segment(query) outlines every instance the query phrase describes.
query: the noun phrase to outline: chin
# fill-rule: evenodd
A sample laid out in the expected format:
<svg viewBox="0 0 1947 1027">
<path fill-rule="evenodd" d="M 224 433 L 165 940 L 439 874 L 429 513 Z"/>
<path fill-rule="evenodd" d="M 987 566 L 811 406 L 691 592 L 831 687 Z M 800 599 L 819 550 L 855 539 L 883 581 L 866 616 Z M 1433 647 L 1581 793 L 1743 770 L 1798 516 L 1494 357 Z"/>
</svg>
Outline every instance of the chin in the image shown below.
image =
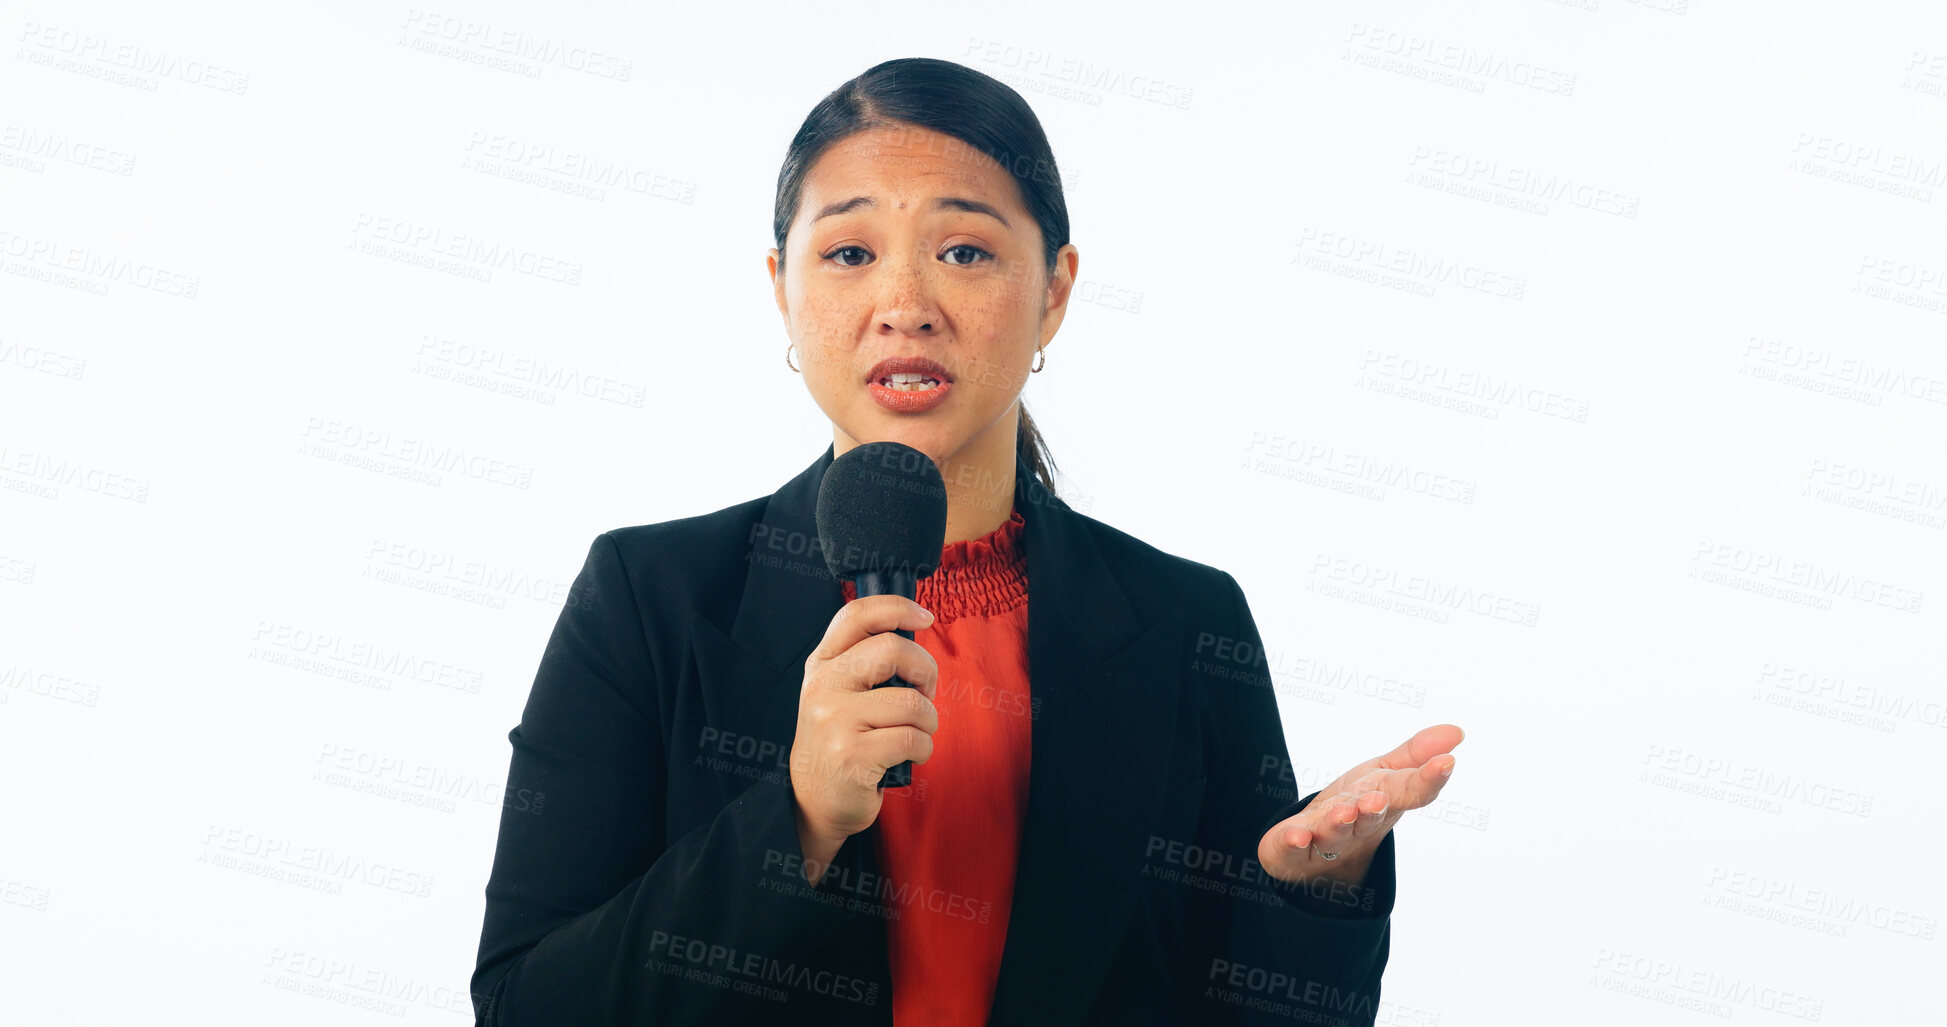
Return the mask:
<svg viewBox="0 0 1947 1027">
<path fill-rule="evenodd" d="M 937 463 L 966 444 L 967 439 L 952 429 L 938 422 L 922 423 L 917 419 L 909 416 L 886 415 L 882 410 L 862 425 L 867 434 L 863 436 L 851 432 L 860 442 L 886 441 L 897 442 L 917 450 L 931 457 Z"/>
</svg>

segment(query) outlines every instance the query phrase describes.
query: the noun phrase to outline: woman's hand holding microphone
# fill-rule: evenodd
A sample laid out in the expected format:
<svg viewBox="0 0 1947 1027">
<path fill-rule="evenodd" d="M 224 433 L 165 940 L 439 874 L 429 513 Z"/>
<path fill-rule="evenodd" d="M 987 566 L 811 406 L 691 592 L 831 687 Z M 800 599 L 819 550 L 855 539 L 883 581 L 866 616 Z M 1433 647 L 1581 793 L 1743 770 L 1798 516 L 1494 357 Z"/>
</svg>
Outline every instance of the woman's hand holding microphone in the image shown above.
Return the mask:
<svg viewBox="0 0 1947 1027">
<path fill-rule="evenodd" d="M 919 631 L 933 623 L 933 616 L 911 599 L 895 595 L 863 596 L 844 605 L 831 621 L 822 640 L 807 659 L 789 768 L 807 882 L 815 885 L 846 838 L 873 824 L 883 801 L 878 784 L 888 768 L 906 760 L 922 764 L 931 756 L 938 717 L 933 701 L 939 672 L 935 658 L 915 641 L 894 633 L 899 630 Z M 895 675 L 916 687 L 873 688 Z"/>
</svg>

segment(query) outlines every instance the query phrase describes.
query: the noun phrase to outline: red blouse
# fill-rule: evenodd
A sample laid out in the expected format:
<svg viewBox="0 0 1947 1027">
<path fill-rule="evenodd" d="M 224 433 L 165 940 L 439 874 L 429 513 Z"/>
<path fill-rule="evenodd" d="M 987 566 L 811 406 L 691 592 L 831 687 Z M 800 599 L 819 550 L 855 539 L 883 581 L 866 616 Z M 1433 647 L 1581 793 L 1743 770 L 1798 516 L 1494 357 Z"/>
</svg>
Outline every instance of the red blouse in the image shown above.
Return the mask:
<svg viewBox="0 0 1947 1027">
<path fill-rule="evenodd" d="M 1017 508 L 1005 523 L 986 535 L 945 545 L 937 572 L 918 582 L 916 602 L 936 615 L 933 624 L 916 632 L 914 640 L 937 659 L 939 674 L 935 703 L 939 718 L 930 760 L 914 766 L 912 786 L 886 790 L 876 825 L 876 852 L 885 878 L 877 892 L 887 910 L 895 1027 L 984 1025 L 988 1018 L 1006 936 L 1028 790 L 1032 704 L 1028 680 L 1026 559 L 1021 537 L 1025 521 Z M 842 586 L 846 602 L 857 597 L 850 581 Z"/>
</svg>

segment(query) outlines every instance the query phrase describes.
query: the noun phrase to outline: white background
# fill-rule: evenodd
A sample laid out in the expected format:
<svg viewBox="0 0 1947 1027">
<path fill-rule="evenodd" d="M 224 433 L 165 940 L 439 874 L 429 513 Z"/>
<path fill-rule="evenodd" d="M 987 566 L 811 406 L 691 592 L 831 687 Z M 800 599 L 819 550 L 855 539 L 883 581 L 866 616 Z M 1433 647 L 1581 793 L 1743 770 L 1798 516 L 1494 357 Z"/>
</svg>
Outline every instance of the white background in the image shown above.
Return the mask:
<svg viewBox="0 0 1947 1027">
<path fill-rule="evenodd" d="M 889 57 L 943 56 L 1004 79 L 1030 100 L 1056 148 L 1081 258 L 1077 301 L 1027 393 L 1078 508 L 1171 552 L 1230 570 L 1243 582 L 1271 657 L 1301 792 L 1443 720 L 1468 729 L 1446 797 L 1398 826 L 1399 888 L 1382 1024 L 1881 1023 L 1928 1015 L 1945 895 L 1937 872 L 1947 563 L 1947 18 L 1936 5 L 1502 0 L 1487 4 L 979 5 L 948 16 L 907 5 L 543 5 L 6 3 L 0 63 L 0 756 L 10 809 L 0 833 L 0 1003 L 9 1024 L 462 1022 L 516 719 L 568 584 L 598 531 L 704 512 L 774 491 L 829 443 L 829 428 L 792 372 L 763 264 L 779 161 L 805 112 L 842 81 Z M 422 265 L 459 236 L 515 253 L 525 269 L 458 260 L 463 276 Z M 410 457 L 450 451 L 472 468 L 428 473 Z M 558 56 L 510 59 L 490 41 L 512 38 Z"/>
</svg>

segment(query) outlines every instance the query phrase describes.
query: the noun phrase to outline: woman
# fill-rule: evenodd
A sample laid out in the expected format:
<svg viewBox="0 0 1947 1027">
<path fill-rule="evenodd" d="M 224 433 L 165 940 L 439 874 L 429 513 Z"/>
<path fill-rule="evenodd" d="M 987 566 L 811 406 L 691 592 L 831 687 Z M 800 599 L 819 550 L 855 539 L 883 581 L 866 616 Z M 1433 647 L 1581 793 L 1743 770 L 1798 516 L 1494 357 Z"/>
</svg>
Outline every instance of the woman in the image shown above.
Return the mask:
<svg viewBox="0 0 1947 1027">
<path fill-rule="evenodd" d="M 508 789 L 546 797 L 536 808 L 503 811 L 473 989 L 478 1023 L 503 1025 L 692 1023 L 897 1024 L 1372 1022 L 1388 947 L 1395 821 L 1438 796 L 1461 731 L 1439 724 L 1299 800 L 1259 636 L 1237 583 L 1228 573 L 1167 554 L 1073 510 L 1056 496 L 1045 448 L 1019 397 L 1062 320 L 1078 266 L 1053 157 L 1037 119 L 1014 90 L 950 61 L 886 61 L 833 92 L 807 116 L 780 173 L 769 273 L 791 346 L 785 355 L 833 426 L 833 445 L 774 494 L 703 515 L 598 535 L 555 627 L 512 743 Z M 916 597 L 857 597 L 824 568 L 813 519 L 819 482 L 836 455 L 870 440 L 898 440 L 935 460 L 948 487 L 947 546 Z M 912 785 L 880 789 L 886 767 L 913 761 Z M 896 673 L 915 688 L 873 688 Z"/>
</svg>

